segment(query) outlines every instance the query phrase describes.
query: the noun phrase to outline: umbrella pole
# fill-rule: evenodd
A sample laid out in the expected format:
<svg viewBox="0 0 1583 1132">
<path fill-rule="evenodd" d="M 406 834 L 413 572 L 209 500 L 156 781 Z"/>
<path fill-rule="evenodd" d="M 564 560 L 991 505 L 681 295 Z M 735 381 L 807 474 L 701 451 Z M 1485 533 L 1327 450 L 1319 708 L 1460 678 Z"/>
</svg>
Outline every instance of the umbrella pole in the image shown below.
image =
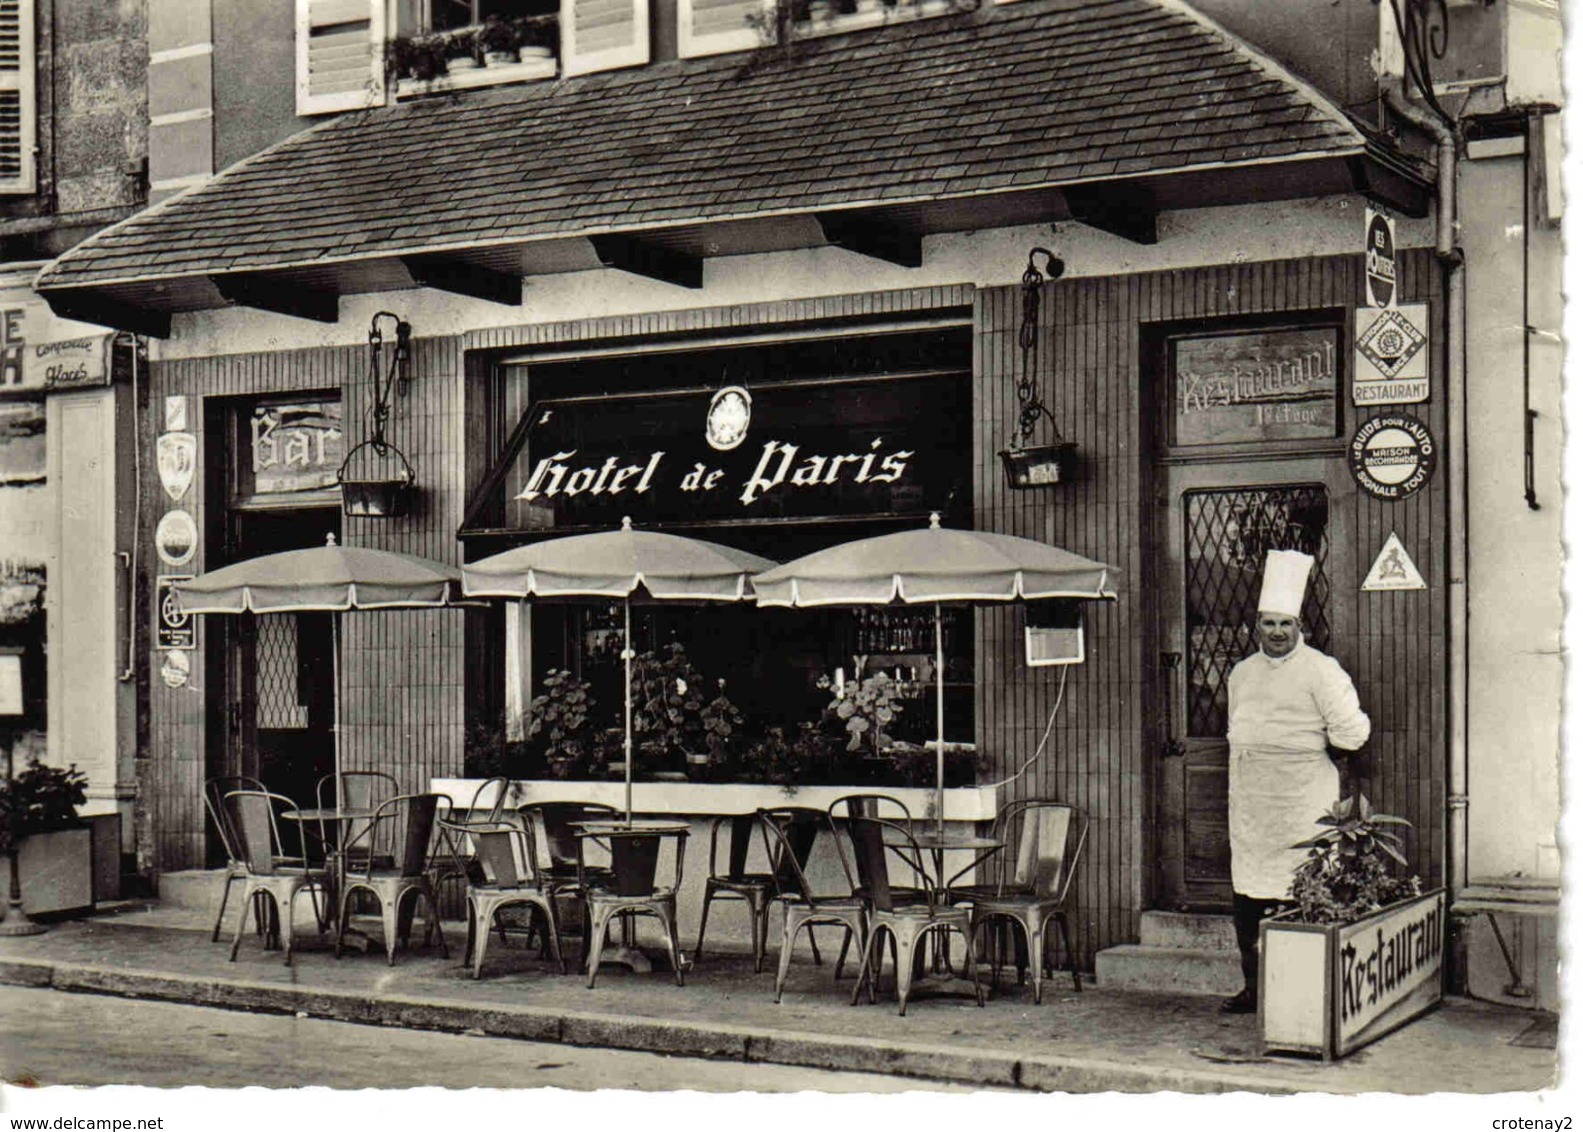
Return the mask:
<svg viewBox="0 0 1583 1132">
<path fill-rule="evenodd" d="M 944 704 L 945 684 L 943 638 L 941 605 L 937 600 L 934 605 L 937 698 L 936 711 L 937 735 L 937 765 L 936 808 L 937 832 L 943 837 L 944 831 L 945 722 Z"/>
<path fill-rule="evenodd" d="M 339 671 L 339 635 L 341 613 L 336 612 L 332 614 L 332 733 L 333 769 L 335 777 L 337 806 L 341 803 L 342 778 L 341 755 L 341 713 Z"/>
<path fill-rule="evenodd" d="M 631 634 L 630 601 L 630 595 L 624 601 L 623 650 L 624 672 L 624 746 L 625 768 L 625 807 L 627 824 L 631 825 L 633 812 L 632 800 L 633 764 L 632 722 L 632 660 L 633 654 Z"/>
</svg>

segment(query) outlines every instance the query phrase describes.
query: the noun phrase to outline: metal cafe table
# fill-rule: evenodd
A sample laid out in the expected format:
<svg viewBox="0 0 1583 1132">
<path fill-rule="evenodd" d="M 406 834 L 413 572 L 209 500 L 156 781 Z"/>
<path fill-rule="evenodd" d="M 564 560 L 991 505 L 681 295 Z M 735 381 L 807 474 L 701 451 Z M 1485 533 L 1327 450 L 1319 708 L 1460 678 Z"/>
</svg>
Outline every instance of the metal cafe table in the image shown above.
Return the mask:
<svg viewBox="0 0 1583 1132">
<path fill-rule="evenodd" d="M 934 893 L 937 900 L 948 899 L 947 878 L 945 872 L 946 854 L 967 852 L 975 854 L 969 864 L 952 874 L 952 879 L 985 862 L 1004 847 L 1004 841 L 992 837 L 948 831 L 939 824 L 926 829 L 912 830 L 912 843 L 887 846 L 905 853 L 914 845 L 928 853 L 928 863 L 932 864 Z M 948 940 L 935 940 L 933 951 L 935 970 L 939 970 L 942 963 L 947 972 L 955 972 L 951 965 Z"/>
<path fill-rule="evenodd" d="M 340 847 L 345 843 L 350 824 L 359 820 L 372 821 L 375 811 L 371 806 L 326 806 L 304 807 L 282 812 L 282 818 L 301 823 L 316 823 L 320 829 L 334 890 L 329 895 L 329 921 L 333 927 L 338 925 L 340 893 L 345 889 L 346 858 Z M 366 951 L 372 942 L 360 929 L 348 927 L 348 933 L 357 937 L 358 944 Z M 336 825 L 335 848 L 331 846 L 321 832 L 327 823 Z"/>
</svg>

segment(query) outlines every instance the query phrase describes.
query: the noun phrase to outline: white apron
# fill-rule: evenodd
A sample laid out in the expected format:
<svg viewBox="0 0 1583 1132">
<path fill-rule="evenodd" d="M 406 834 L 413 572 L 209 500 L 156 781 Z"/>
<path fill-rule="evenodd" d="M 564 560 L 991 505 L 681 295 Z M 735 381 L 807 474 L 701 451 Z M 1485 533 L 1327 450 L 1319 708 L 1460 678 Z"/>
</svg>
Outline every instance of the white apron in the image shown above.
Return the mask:
<svg viewBox="0 0 1583 1132">
<path fill-rule="evenodd" d="M 1322 832 L 1316 820 L 1331 809 L 1339 795 L 1339 775 L 1326 752 L 1306 752 L 1257 747 L 1232 747 L 1229 764 L 1229 828 L 1232 856 L 1232 882 L 1234 893 L 1261 899 L 1288 899 L 1294 872 L 1308 851 L 1289 848 Z"/>
</svg>

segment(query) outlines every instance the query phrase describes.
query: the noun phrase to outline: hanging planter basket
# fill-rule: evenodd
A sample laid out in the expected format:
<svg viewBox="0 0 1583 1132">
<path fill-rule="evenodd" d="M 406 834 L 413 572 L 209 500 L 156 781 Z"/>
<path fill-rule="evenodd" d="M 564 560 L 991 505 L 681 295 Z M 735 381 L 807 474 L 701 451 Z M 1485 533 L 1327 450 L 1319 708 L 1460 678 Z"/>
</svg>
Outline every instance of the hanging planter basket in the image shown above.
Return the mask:
<svg viewBox="0 0 1583 1132">
<path fill-rule="evenodd" d="M 1061 442 L 1055 444 L 1032 446 L 1016 446 L 999 452 L 1009 488 L 1019 490 L 1065 483 L 1071 481 L 1077 460 L 1077 445 L 1071 442 Z"/>
<path fill-rule="evenodd" d="M 403 454 L 395 446 L 368 440 L 358 444 L 349 452 L 336 476 L 342 492 L 343 512 L 346 516 L 372 518 L 393 518 L 407 514 L 411 504 L 415 474 Z M 346 472 L 355 454 L 363 448 L 373 448 L 378 455 L 385 457 L 392 452 L 401 464 L 400 472 L 384 478 L 349 479 Z"/>
</svg>

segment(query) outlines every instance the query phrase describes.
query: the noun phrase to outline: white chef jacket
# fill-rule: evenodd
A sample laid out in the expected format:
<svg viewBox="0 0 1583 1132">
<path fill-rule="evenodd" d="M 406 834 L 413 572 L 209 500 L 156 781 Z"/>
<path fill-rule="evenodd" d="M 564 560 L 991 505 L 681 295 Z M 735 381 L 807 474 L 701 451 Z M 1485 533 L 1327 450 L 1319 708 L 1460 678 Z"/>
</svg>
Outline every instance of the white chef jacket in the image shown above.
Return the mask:
<svg viewBox="0 0 1583 1132">
<path fill-rule="evenodd" d="M 1327 744 L 1348 751 L 1361 747 L 1370 734 L 1370 721 L 1361 708 L 1352 680 L 1335 660 L 1299 641 L 1293 651 L 1280 659 L 1267 656 L 1262 650 L 1236 664 L 1229 677 L 1229 763 L 1228 805 L 1234 892 L 1261 899 L 1286 899 L 1294 872 L 1306 853 L 1290 847 L 1315 835 L 1317 818 L 1329 810 L 1339 795 L 1339 777 L 1326 752 Z"/>
</svg>

